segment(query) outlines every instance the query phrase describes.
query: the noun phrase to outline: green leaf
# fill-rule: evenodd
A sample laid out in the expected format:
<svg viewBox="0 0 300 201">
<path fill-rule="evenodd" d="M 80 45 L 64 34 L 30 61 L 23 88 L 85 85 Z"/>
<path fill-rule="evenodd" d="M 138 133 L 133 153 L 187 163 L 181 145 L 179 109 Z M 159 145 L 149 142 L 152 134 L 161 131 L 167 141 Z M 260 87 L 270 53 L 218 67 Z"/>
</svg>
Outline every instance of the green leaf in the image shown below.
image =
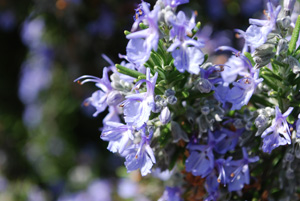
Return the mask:
<svg viewBox="0 0 300 201">
<path fill-rule="evenodd" d="M 264 79 L 263 82 L 264 83 L 271 88 L 276 91 L 278 90 L 278 83 L 276 82 L 273 81 L 275 80 L 270 79 L 270 77 L 261 73 L 260 72 L 260 77 L 262 77 Z"/>
<path fill-rule="evenodd" d="M 292 116 L 294 115 L 289 115 L 287 118 L 287 122 L 290 124 L 294 124 L 295 120 L 296 119 Z"/>
<path fill-rule="evenodd" d="M 118 64 L 116 64 L 117 71 L 122 74 L 123 74 L 136 78 L 144 78 L 145 80 L 146 76 L 145 74 L 144 76 L 144 74 L 134 70 L 128 68 L 120 65 Z"/>
<path fill-rule="evenodd" d="M 124 33 L 126 36 L 130 34 L 132 32 L 130 32 L 126 30 L 125 29 Z"/>
<path fill-rule="evenodd" d="M 197 22 L 196 26 L 193 28 L 192 33 L 193 36 L 198 32 L 201 26 L 201 22 Z"/>
<path fill-rule="evenodd" d="M 261 70 L 262 72 L 260 73 L 269 77 L 277 79 L 278 81 L 282 81 L 283 79 L 268 68 L 267 67 L 263 67 Z"/>
<path fill-rule="evenodd" d="M 295 27 L 293 31 L 291 39 L 289 44 L 288 51 L 289 54 L 292 54 L 296 47 L 296 44 L 298 40 L 300 29 L 300 15 L 298 15 L 298 16 Z"/>
<path fill-rule="evenodd" d="M 253 94 L 255 95 L 252 95 L 251 99 L 251 103 L 258 103 L 264 106 L 274 107 L 272 106 L 274 105 L 265 99 L 267 98 L 257 95 L 258 94 Z"/>
<path fill-rule="evenodd" d="M 252 55 L 248 52 L 244 52 L 244 54 L 250 61 L 253 67 L 254 66 L 255 66 L 256 63 L 254 61 Z"/>
<path fill-rule="evenodd" d="M 147 29 L 148 27 L 148 26 L 142 23 L 140 23 L 139 26 L 141 29 Z"/>
</svg>

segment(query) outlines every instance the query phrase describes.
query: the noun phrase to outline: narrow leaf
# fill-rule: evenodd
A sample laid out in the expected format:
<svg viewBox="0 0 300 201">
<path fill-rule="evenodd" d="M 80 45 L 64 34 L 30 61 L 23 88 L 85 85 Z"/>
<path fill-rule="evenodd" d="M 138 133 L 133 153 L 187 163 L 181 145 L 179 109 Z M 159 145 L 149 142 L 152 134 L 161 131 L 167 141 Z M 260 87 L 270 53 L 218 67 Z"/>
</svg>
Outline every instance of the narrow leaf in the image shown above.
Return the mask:
<svg viewBox="0 0 300 201">
<path fill-rule="evenodd" d="M 300 29 L 300 14 L 297 19 L 295 27 L 293 31 L 291 39 L 289 44 L 288 51 L 289 54 L 292 54 L 296 47 L 296 44 L 298 40 Z"/>
<path fill-rule="evenodd" d="M 120 73 L 136 78 L 142 77 L 146 78 L 146 76 L 144 74 L 134 70 L 128 68 L 120 65 L 118 64 L 116 64 L 117 71 Z"/>
</svg>

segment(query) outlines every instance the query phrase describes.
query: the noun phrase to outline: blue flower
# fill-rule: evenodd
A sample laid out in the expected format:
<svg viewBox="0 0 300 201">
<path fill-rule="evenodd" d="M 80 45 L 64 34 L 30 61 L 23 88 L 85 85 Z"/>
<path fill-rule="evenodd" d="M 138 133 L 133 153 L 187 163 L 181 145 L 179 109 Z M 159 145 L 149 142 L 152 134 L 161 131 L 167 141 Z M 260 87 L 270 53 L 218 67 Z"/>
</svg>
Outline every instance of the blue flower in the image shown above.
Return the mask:
<svg viewBox="0 0 300 201">
<path fill-rule="evenodd" d="M 132 144 L 132 140 L 134 139 L 133 132 L 134 129 L 130 126 L 115 122 L 106 122 L 106 123 L 101 135 L 101 139 L 105 141 L 109 141 L 108 149 L 112 152 L 114 153 L 118 151 L 121 153 L 125 150 L 125 148 Z"/>
<path fill-rule="evenodd" d="M 221 136 L 217 139 L 215 139 L 213 135 L 209 130 L 209 140 L 207 145 L 198 145 L 190 143 L 187 147 L 190 151 L 190 155 L 187 159 L 185 164 L 186 166 L 186 170 L 187 172 L 191 172 L 195 176 L 200 176 L 204 178 L 205 177 L 209 174 L 210 174 L 213 169 L 214 165 L 214 158 L 213 149 L 218 142 L 222 140 L 225 136 Z"/>
<path fill-rule="evenodd" d="M 149 59 L 150 55 L 152 49 L 157 50 L 158 43 L 159 37 L 159 30 L 157 22 L 158 20 L 158 13 L 160 9 L 158 5 L 150 12 L 148 7 L 146 3 L 142 1 L 142 11 L 143 9 L 145 15 L 140 19 L 139 17 L 134 23 L 133 26 L 133 30 L 135 30 L 142 19 L 147 21 L 149 27 L 146 29 L 135 32 L 132 33 L 126 36 L 130 40 L 127 45 L 126 49 L 127 55 L 128 60 L 133 63 L 138 65 L 142 65 Z"/>
<path fill-rule="evenodd" d="M 251 163 L 257 162 L 260 158 L 258 156 L 251 158 L 248 157 L 248 154 L 245 147 L 242 148 L 243 154 L 243 159 L 235 161 L 231 161 L 227 163 L 226 168 L 225 166 L 227 177 L 228 191 L 232 192 L 233 191 L 237 191 L 241 190 L 244 186 L 244 184 L 249 184 L 250 182 L 250 177 L 249 168 L 248 164 Z"/>
<path fill-rule="evenodd" d="M 85 101 L 85 105 L 89 105 L 90 104 L 94 107 L 96 108 L 96 112 L 92 115 L 94 116 L 98 116 L 97 115 L 105 110 L 108 105 L 107 102 L 107 98 L 109 94 L 113 89 L 112 90 L 111 84 L 108 77 L 108 69 L 105 67 L 103 70 L 103 78 L 100 79 L 100 78 L 94 76 L 86 75 L 80 77 L 73 81 L 78 83 L 83 84 L 87 82 L 95 82 L 97 87 L 100 88 L 100 89 L 94 92 L 91 97 L 87 98 Z M 81 81 L 79 81 L 83 79 L 85 80 Z"/>
<path fill-rule="evenodd" d="M 203 200 L 206 201 L 212 201 L 210 200 L 216 201 L 218 199 L 219 195 L 219 183 L 216 175 L 214 170 L 213 172 L 206 177 L 205 186 L 206 192 L 207 190 L 208 196 Z"/>
<path fill-rule="evenodd" d="M 178 187 L 166 187 L 164 192 L 163 193 L 162 197 L 159 198 L 158 201 L 182 201 L 184 200 L 180 198 L 181 193 L 182 193 L 180 188 Z"/>
<path fill-rule="evenodd" d="M 166 7 L 169 6 L 173 8 L 174 8 L 182 4 L 188 3 L 190 1 L 188 0 L 163 0 L 163 2 Z"/>
<path fill-rule="evenodd" d="M 252 19 L 250 17 L 249 21 L 250 25 L 246 32 L 236 29 L 236 30 L 241 36 L 245 38 L 245 41 L 246 45 L 250 46 L 252 51 L 256 48 L 265 43 L 267 39 L 268 34 L 273 30 L 276 28 L 276 21 L 279 13 L 281 9 L 281 6 L 279 6 L 274 10 L 272 3 L 270 1 L 267 3 L 268 11 L 268 19 L 266 20 Z"/>
<path fill-rule="evenodd" d="M 273 119 L 271 126 L 266 129 L 262 134 L 261 137 L 264 138 L 262 148 L 264 152 L 271 153 L 273 149 L 277 148 L 277 147 L 282 145 L 291 144 L 291 136 L 289 128 L 286 119 L 293 109 L 293 107 L 289 107 L 289 109 L 283 114 L 282 114 L 279 109 L 277 105 L 275 108 L 276 115 L 275 113 L 275 119 Z"/>
<path fill-rule="evenodd" d="M 298 116 L 298 119 L 296 123 L 296 137 L 299 138 L 300 138 L 300 113 Z"/>
<path fill-rule="evenodd" d="M 187 71 L 194 74 L 198 74 L 200 70 L 199 66 L 203 63 L 204 59 L 204 55 L 200 49 L 200 47 L 204 47 L 204 45 L 201 41 L 197 41 L 187 36 L 192 34 L 192 29 L 195 25 L 195 14 L 188 22 L 184 13 L 181 10 L 177 15 L 176 20 L 171 20 L 170 24 L 171 23 L 173 27 L 170 32 L 170 39 L 174 39 L 173 44 L 169 47 L 167 51 L 172 53 L 174 60 L 174 64 L 178 71 L 181 72 Z"/>
<path fill-rule="evenodd" d="M 234 132 L 224 128 L 220 129 L 222 130 L 217 130 L 214 132 L 214 136 L 217 137 L 222 136 L 224 135 L 225 137 L 217 143 L 216 144 L 214 148 L 215 151 L 220 154 L 224 154 L 228 151 L 233 150 L 237 144 L 242 130 L 238 130 Z"/>
<path fill-rule="evenodd" d="M 230 90 L 227 97 L 227 101 L 231 103 L 232 103 L 231 111 L 232 110 L 239 110 L 242 106 L 247 105 L 249 101 L 256 89 L 259 83 L 260 83 L 264 80 L 262 78 L 258 78 L 258 71 L 254 72 L 256 73 L 249 75 L 251 76 L 246 76 L 238 81 L 233 83 L 233 87 Z"/>
<path fill-rule="evenodd" d="M 144 82 L 146 82 L 147 92 L 140 93 L 129 95 L 125 97 L 127 99 L 121 104 L 124 108 L 125 122 L 130 125 L 135 126 L 140 129 L 148 120 L 155 102 L 154 99 L 154 92 L 156 80 L 158 75 L 157 72 L 151 79 L 150 76 L 150 70 L 148 67 L 146 75 L 147 80 L 140 80 L 140 81 L 136 83 L 135 88 L 139 88 L 140 85 Z"/>
<path fill-rule="evenodd" d="M 141 131 L 141 140 L 139 144 L 138 145 L 136 144 L 132 145 L 132 147 L 128 149 L 129 153 L 126 157 L 125 165 L 129 173 L 130 172 L 134 170 L 140 169 L 142 177 L 143 176 L 144 176 L 151 172 L 151 169 L 153 165 L 153 163 L 156 163 L 155 157 L 153 151 L 150 146 L 150 142 L 153 135 L 153 131 L 152 130 L 150 131 L 148 137 L 145 132 L 145 126 Z"/>
</svg>

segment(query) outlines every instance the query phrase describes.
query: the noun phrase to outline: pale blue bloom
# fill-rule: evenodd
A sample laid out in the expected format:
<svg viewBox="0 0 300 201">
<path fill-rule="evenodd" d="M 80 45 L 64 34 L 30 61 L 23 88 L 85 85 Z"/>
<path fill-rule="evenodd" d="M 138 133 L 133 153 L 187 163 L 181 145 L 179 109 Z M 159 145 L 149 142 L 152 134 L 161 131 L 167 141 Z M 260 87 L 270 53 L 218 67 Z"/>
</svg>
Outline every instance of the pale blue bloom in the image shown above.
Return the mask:
<svg viewBox="0 0 300 201">
<path fill-rule="evenodd" d="M 135 88 L 139 88 L 140 85 L 144 82 L 146 82 L 147 92 L 132 94 L 125 97 L 126 99 L 122 104 L 124 107 L 125 122 L 130 125 L 135 126 L 138 128 L 142 127 L 148 120 L 151 113 L 151 111 L 155 103 L 154 98 L 154 93 L 155 85 L 158 74 L 159 73 L 155 73 L 155 74 L 151 79 L 150 76 L 150 70 L 148 67 L 146 75 L 146 80 L 140 80 L 140 81 L 136 83 Z"/>
<path fill-rule="evenodd" d="M 282 114 L 279 109 L 277 105 L 275 108 L 275 113 L 276 111 L 275 117 L 272 122 L 271 126 L 266 129 L 262 134 L 261 137 L 265 139 L 263 139 L 263 144 L 262 148 L 264 152 L 271 153 L 273 149 L 277 148 L 277 147 L 282 145 L 291 144 L 291 136 L 289 127 L 287 122 L 286 119 L 293 109 L 293 107 L 289 107 L 289 109 L 283 114 Z"/>
<path fill-rule="evenodd" d="M 259 83 L 260 83 L 264 80 L 262 78 L 258 78 L 258 71 L 254 72 L 256 73 L 249 75 L 251 76 L 246 76 L 238 81 L 233 83 L 233 87 L 230 90 L 227 97 L 227 101 L 231 103 L 232 103 L 231 111 L 232 110 L 239 110 L 242 106 L 247 105 L 249 101 L 256 89 Z"/>
<path fill-rule="evenodd" d="M 159 30 L 157 22 L 158 20 L 158 13 L 160 9 L 159 6 L 156 7 L 150 12 L 148 7 L 146 3 L 142 1 L 142 8 L 145 14 L 142 18 L 144 20 L 146 20 L 149 27 L 146 29 L 135 32 L 132 33 L 126 36 L 130 40 L 127 45 L 126 49 L 127 55 L 127 59 L 131 62 L 138 65 L 142 65 L 149 59 L 150 55 L 152 49 L 157 51 L 159 36 Z M 139 19 L 137 19 L 133 25 L 133 30 L 135 30 L 141 21 L 140 17 Z"/>
<path fill-rule="evenodd" d="M 198 74 L 200 70 L 199 66 L 203 63 L 204 59 L 204 55 L 200 49 L 202 47 L 204 47 L 204 43 L 201 41 L 197 41 L 187 36 L 192 34 L 192 30 L 195 26 L 195 15 L 192 16 L 190 20 L 187 20 L 184 12 L 180 11 L 177 15 L 175 20 L 171 20 L 170 24 L 171 23 L 173 27 L 170 32 L 170 39 L 174 39 L 174 41 L 168 49 L 167 51 L 172 53 L 174 60 L 174 64 L 178 71 L 181 72 L 187 71 L 194 74 Z"/>
<path fill-rule="evenodd" d="M 182 192 L 181 193 L 181 189 L 178 187 L 169 187 L 167 186 L 164 191 L 162 197 L 159 198 L 158 201 L 182 201 L 184 200 L 180 197 Z"/>
<path fill-rule="evenodd" d="M 187 147 L 190 151 L 190 155 L 187 159 L 185 164 L 186 166 L 186 170 L 187 172 L 191 172 L 194 176 L 200 176 L 204 178 L 205 177 L 209 174 L 210 174 L 213 169 L 214 165 L 214 157 L 213 150 L 217 143 L 221 141 L 225 136 L 225 135 L 220 136 L 217 140 L 209 130 L 208 134 L 209 134 L 208 144 L 206 145 L 199 145 L 190 143 Z"/>
<path fill-rule="evenodd" d="M 105 141 L 109 141 L 108 149 L 112 152 L 114 153 L 118 151 L 120 153 L 122 153 L 125 149 L 127 147 L 132 144 L 132 142 L 134 138 L 133 133 L 134 129 L 130 126 L 115 122 L 106 122 L 101 135 L 101 139 Z"/>
<path fill-rule="evenodd" d="M 214 148 L 215 151 L 220 154 L 225 154 L 227 151 L 234 150 L 234 149 L 238 142 L 242 130 L 231 131 L 225 128 L 221 128 L 223 129 L 217 130 L 214 133 L 214 135 L 217 139 L 220 135 L 221 136 L 225 135 L 225 137 L 217 143 L 216 144 Z"/>
<path fill-rule="evenodd" d="M 250 18 L 249 21 L 250 25 L 246 32 L 242 31 L 243 30 L 236 29 L 236 30 L 241 36 L 245 38 L 245 42 L 251 49 L 251 51 L 254 51 L 254 49 L 265 43 L 267 39 L 268 34 L 273 30 L 276 28 L 276 21 L 279 13 L 281 9 L 281 6 L 276 6 L 278 7 L 274 10 L 273 6 L 271 2 L 267 2 L 268 12 L 268 19 L 264 20 L 254 19 Z"/>
<path fill-rule="evenodd" d="M 226 168 L 225 166 L 227 177 L 228 191 L 232 192 L 233 191 L 237 191 L 241 190 L 244 186 L 244 184 L 249 184 L 250 182 L 250 177 L 249 168 L 248 164 L 251 163 L 257 162 L 260 158 L 258 156 L 250 158 L 249 159 L 248 154 L 245 147 L 242 148 L 243 154 L 243 159 L 235 161 L 231 161 L 227 163 Z"/>
<path fill-rule="evenodd" d="M 153 135 L 153 131 L 150 131 L 148 136 L 146 135 L 145 130 L 145 126 L 141 131 L 141 140 L 139 144 L 135 144 L 130 147 L 132 148 L 129 148 L 129 153 L 126 157 L 125 165 L 127 169 L 128 173 L 135 170 L 140 169 L 142 177 L 143 176 L 144 176 L 151 172 L 151 169 L 153 165 L 153 163 L 156 163 L 155 157 L 152 149 L 150 146 L 150 142 Z"/>
<path fill-rule="evenodd" d="M 296 122 L 296 137 L 299 138 L 300 138 L 300 113 L 298 116 L 298 120 Z"/>
<path fill-rule="evenodd" d="M 214 171 L 206 177 L 205 184 L 205 188 L 208 194 L 208 196 L 203 200 L 206 201 L 217 201 L 217 200 L 219 196 L 219 183 L 216 175 Z"/>
<path fill-rule="evenodd" d="M 189 0 L 162 0 L 165 6 L 169 6 L 173 8 L 174 8 L 182 4 L 185 4 L 189 2 Z"/>
<path fill-rule="evenodd" d="M 85 101 L 85 105 L 89 105 L 90 103 L 94 108 L 95 106 L 96 111 L 93 115 L 93 116 L 97 116 L 98 114 L 102 112 L 106 109 L 108 105 L 107 102 L 107 98 L 109 94 L 113 89 L 111 86 L 110 79 L 109 81 L 108 74 L 108 70 L 106 66 L 103 70 L 103 78 L 100 79 L 100 78 L 94 76 L 86 75 L 80 77 L 73 81 L 78 83 L 83 84 L 87 82 L 95 82 L 97 87 L 100 88 L 100 89 L 94 92 L 91 97 L 87 98 Z M 82 80 L 83 78 L 83 81 L 79 81 Z"/>
<path fill-rule="evenodd" d="M 168 107 L 164 107 L 159 116 L 160 122 L 164 125 L 168 123 L 169 123 L 169 122 L 171 119 L 171 113 Z"/>
</svg>

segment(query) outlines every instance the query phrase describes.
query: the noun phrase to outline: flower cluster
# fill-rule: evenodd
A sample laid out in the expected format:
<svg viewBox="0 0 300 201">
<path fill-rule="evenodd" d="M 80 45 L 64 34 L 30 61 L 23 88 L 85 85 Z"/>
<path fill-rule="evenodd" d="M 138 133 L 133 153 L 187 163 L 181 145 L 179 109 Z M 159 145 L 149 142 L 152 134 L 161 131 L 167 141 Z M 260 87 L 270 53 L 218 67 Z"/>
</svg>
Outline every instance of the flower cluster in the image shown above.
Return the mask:
<svg viewBox="0 0 300 201">
<path fill-rule="evenodd" d="M 160 170 L 172 169 L 183 174 L 182 181 L 171 187 L 167 187 L 160 200 L 180 200 L 198 196 L 192 193 L 196 188 L 190 176 L 203 179 L 203 186 L 206 190 L 200 198 L 206 200 L 218 200 L 230 195 L 227 192 L 236 192 L 232 196 L 243 196 L 242 190 L 247 184 L 247 190 L 256 191 L 254 185 L 264 183 L 259 179 L 265 176 L 260 173 L 251 174 L 252 167 L 265 162 L 257 156 L 270 157 L 268 160 L 280 160 L 283 155 L 279 154 L 272 157 L 273 152 L 280 147 L 284 153 L 287 149 L 285 145 L 295 145 L 299 136 L 299 120 L 295 123 L 295 114 L 300 112 L 299 101 L 299 48 L 295 50 L 300 28 L 300 19 L 296 24 L 290 40 L 291 14 L 294 1 L 285 1 L 284 11 L 280 6 L 275 7 L 270 0 L 267 4 L 266 19 L 249 19 L 250 26 L 245 32 L 236 28 L 237 35 L 245 40 L 244 46 L 241 51 L 229 46 L 219 46 L 214 54 L 233 53 L 226 63 L 215 63 L 204 54 L 205 42 L 199 33 L 200 23 L 196 23 L 196 13 L 176 12 L 176 7 L 189 1 L 180 1 L 158 0 L 151 11 L 150 3 L 142 2 L 135 11 L 134 21 L 131 32 L 125 31 L 126 37 L 129 41 L 126 48 L 126 55 L 119 55 L 124 61 L 115 65 L 105 56 L 111 65 L 104 68 L 102 78 L 86 75 L 74 80 L 79 83 L 94 82 L 98 88 L 84 103 L 96 108 L 95 116 L 109 108 L 109 114 L 104 118 L 101 139 L 109 142 L 108 150 L 125 158 L 125 165 L 128 172 L 139 169 L 143 177 L 155 169 Z M 287 167 L 283 166 L 282 171 Z"/>
</svg>

